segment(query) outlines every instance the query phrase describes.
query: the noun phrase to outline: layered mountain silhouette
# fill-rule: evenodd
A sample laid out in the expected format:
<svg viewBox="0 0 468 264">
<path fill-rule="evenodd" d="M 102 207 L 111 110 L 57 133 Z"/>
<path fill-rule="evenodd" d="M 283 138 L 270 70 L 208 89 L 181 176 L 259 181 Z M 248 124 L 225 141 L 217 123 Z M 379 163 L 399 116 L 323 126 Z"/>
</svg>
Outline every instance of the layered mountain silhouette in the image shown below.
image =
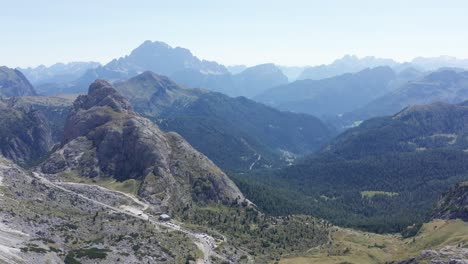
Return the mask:
<svg viewBox="0 0 468 264">
<path fill-rule="evenodd" d="M 356 121 L 368 119 L 374 117 L 394 114 L 409 106 L 419 104 L 426 104 L 434 102 L 459 103 L 468 99 L 468 72 L 464 71 L 458 71 L 451 69 L 443 69 L 404 83 L 396 89 L 384 95 L 373 100 L 366 105 L 349 113 L 344 114 L 341 118 L 341 122 L 350 124 Z"/>
<path fill-rule="evenodd" d="M 296 156 L 311 152 L 317 149 L 329 139 L 333 132 L 328 127 L 315 117 L 307 115 L 282 112 L 242 97 L 232 98 L 222 94 L 198 89 L 190 89 L 179 85 L 166 77 L 149 72 L 146 72 L 124 82 L 119 82 L 115 86 L 120 93 L 129 99 L 136 111 L 151 119 L 166 131 L 176 131 L 186 139 L 197 149 L 206 155 L 222 168 L 230 170 L 246 170 L 267 167 L 277 167 L 290 163 Z"/>
<path fill-rule="evenodd" d="M 363 70 L 367 68 L 373 68 L 381 66 L 395 67 L 399 64 L 391 59 L 386 59 L 378 58 L 370 56 L 369 57 L 359 58 L 354 55 L 346 55 L 342 58 L 336 60 L 330 64 L 326 65 L 325 64 L 306 68 L 297 78 L 299 80 L 303 80 L 307 79 L 314 80 L 318 80 L 332 77 L 348 73 L 356 73 Z"/>
<path fill-rule="evenodd" d="M 209 61 L 201 60 L 194 56 L 189 50 L 179 47 L 173 48 L 165 43 L 156 41 L 146 41 L 133 50 L 129 55 L 113 60 L 105 65 L 87 70 L 82 76 L 73 81 L 59 84 L 47 84 L 40 87 L 45 94 L 66 93 L 84 93 L 91 82 L 98 78 L 105 79 L 110 81 L 123 80 L 127 79 L 148 70 L 166 75 L 170 75 L 180 71 L 191 70 L 203 74 L 227 74 L 228 70 L 223 66 L 215 62 Z"/>
<path fill-rule="evenodd" d="M 22 68 L 18 68 L 27 78 L 30 82 L 36 86 L 39 85 L 70 82 L 82 76 L 87 70 L 95 68 L 101 65 L 96 62 L 71 62 L 69 63 L 57 63 L 47 67 L 47 66 L 42 65 L 35 67 Z M 40 94 L 43 92 L 39 89 L 38 92 Z"/>
<path fill-rule="evenodd" d="M 96 67 L 92 64 L 79 64 L 60 65 L 45 69 L 41 67 L 34 69 L 27 69 L 28 74 L 35 79 L 42 79 L 37 88 L 41 94 L 49 95 L 61 93 L 71 94 L 76 93 L 85 93 L 89 84 L 98 78 L 105 79 L 111 82 L 125 80 L 147 71 L 151 71 L 161 75 L 167 76 L 186 86 L 194 88 L 203 88 L 224 93 L 233 96 L 244 96 L 251 97 L 271 87 L 287 83 L 288 79 L 279 68 L 272 64 L 263 64 L 244 69 L 236 74 L 231 74 L 225 66 L 212 61 L 201 60 L 195 56 L 187 49 L 178 47 L 174 48 L 165 43 L 156 41 L 146 41 L 128 55 L 111 61 L 105 65 Z M 58 75 L 54 77 L 56 81 L 48 78 L 49 72 L 56 72 L 55 68 L 60 67 L 69 67 L 71 72 L 66 76 L 75 76 L 78 70 L 73 69 L 82 66 L 80 70 L 86 66 L 90 68 L 74 80 L 62 81 Z"/>
<path fill-rule="evenodd" d="M 3 66 L 0 69 L 0 96 L 9 97 L 18 96 L 22 96 L 35 95 L 36 93 L 33 87 L 24 75 L 18 70 L 13 69 Z"/>
<path fill-rule="evenodd" d="M 180 71 L 169 76 L 179 83 L 194 88 L 204 88 L 226 94 L 230 96 L 244 96 L 250 98 L 272 87 L 288 83 L 288 79 L 276 65 L 272 64 L 263 64 L 251 67 L 245 69 L 239 73 L 235 74 L 221 74 L 217 75 L 209 74 L 204 74 L 192 70 Z"/>
<path fill-rule="evenodd" d="M 342 58 L 336 60 L 329 64 L 325 64 L 317 66 L 306 67 L 297 78 L 299 80 L 309 79 L 316 80 L 333 77 L 347 73 L 355 73 L 368 68 L 373 68 L 381 66 L 386 66 L 391 67 L 394 71 L 399 72 L 409 68 L 413 68 L 423 72 L 428 71 L 435 71 L 441 68 L 453 68 L 468 69 L 468 60 L 464 59 L 458 59 L 454 57 L 447 56 L 433 57 L 417 57 L 410 61 L 401 63 L 391 59 L 379 58 L 370 56 L 359 58 L 354 55 L 346 55 Z"/>
<path fill-rule="evenodd" d="M 353 74 L 349 73 L 334 77 L 320 80 L 303 80 L 297 81 L 284 85 L 272 88 L 255 97 L 254 99 L 283 110 L 306 113 L 318 116 L 333 116 L 348 112 L 362 106 L 381 95 L 393 89 L 399 81 L 397 74 L 390 67 L 376 67 L 378 68 L 368 69 Z"/>
</svg>

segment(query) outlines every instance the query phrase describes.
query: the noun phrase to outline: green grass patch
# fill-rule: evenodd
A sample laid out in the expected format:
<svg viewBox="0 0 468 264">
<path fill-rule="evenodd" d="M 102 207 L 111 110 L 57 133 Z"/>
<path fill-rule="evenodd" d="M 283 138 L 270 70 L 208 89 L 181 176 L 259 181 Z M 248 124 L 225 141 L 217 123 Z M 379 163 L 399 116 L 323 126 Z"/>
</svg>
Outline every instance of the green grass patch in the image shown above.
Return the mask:
<svg viewBox="0 0 468 264">
<path fill-rule="evenodd" d="M 81 263 L 75 258 L 81 258 L 85 257 L 89 259 L 105 259 L 107 256 L 107 252 L 111 251 L 107 249 L 91 248 L 86 248 L 88 249 L 82 249 L 71 251 L 68 253 L 64 261 L 67 264 L 76 264 Z"/>
<path fill-rule="evenodd" d="M 360 191 L 362 199 L 363 198 L 368 198 L 370 199 L 377 195 L 382 196 L 392 197 L 397 196 L 400 194 L 395 192 L 376 191 L 362 191 L 361 193 Z"/>
<path fill-rule="evenodd" d="M 91 184 L 96 185 L 113 190 L 135 195 L 138 193 L 139 188 L 141 184 L 141 180 L 130 179 L 120 182 L 108 177 L 104 178 L 92 178 L 82 177 L 77 175 L 73 172 L 65 172 L 61 174 L 61 179 L 70 182 L 86 184 Z"/>
</svg>

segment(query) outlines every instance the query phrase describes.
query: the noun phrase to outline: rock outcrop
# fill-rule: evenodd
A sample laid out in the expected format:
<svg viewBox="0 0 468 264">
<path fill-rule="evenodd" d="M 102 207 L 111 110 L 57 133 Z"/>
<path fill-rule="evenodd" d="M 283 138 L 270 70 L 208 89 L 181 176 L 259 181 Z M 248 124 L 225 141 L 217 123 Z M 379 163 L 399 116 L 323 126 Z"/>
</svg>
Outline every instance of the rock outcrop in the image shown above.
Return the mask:
<svg viewBox="0 0 468 264">
<path fill-rule="evenodd" d="M 19 164 L 28 166 L 42 159 L 61 140 L 63 133 L 63 127 L 71 105 L 71 100 L 66 98 L 52 97 L 25 96 L 23 97 L 14 97 L 7 99 L 0 100 L 0 120 L 2 120 L 0 127 L 0 153 L 5 157 Z"/>
<path fill-rule="evenodd" d="M 19 96 L 26 96 L 35 95 L 36 93 L 33 87 L 24 75 L 20 71 L 3 66 L 0 69 L 0 96 L 8 97 Z"/>
<path fill-rule="evenodd" d="M 463 182 L 458 184 L 442 195 L 438 202 L 434 211 L 433 218 L 449 219 L 454 219 L 459 218 L 466 222 L 468 221 L 468 182 Z"/>
<path fill-rule="evenodd" d="M 172 208 L 179 206 L 184 206 L 192 201 L 199 203 L 231 203 L 244 198 L 242 194 L 231 180 L 205 156 L 195 150 L 181 137 L 175 133 L 164 133 L 150 121 L 136 114 L 126 99 L 122 96 L 108 83 L 98 79 L 89 88 L 88 95 L 79 96 L 74 104 L 65 126 L 64 135 L 60 148 L 51 155 L 41 166 L 42 171 L 49 174 L 74 173 L 78 176 L 94 178 L 113 178 L 119 181 L 132 179 L 142 182 L 137 193 L 154 204 Z"/>
</svg>

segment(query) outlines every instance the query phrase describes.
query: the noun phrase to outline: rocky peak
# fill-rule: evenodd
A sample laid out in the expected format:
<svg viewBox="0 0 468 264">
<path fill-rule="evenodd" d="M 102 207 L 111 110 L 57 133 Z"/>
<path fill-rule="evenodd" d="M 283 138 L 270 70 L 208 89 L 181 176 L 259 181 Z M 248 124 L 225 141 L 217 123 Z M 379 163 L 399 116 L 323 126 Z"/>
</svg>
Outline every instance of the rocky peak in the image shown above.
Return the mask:
<svg viewBox="0 0 468 264">
<path fill-rule="evenodd" d="M 114 111 L 119 112 L 125 112 L 132 111 L 131 105 L 129 103 L 126 98 L 121 95 L 107 82 L 103 80 L 98 79 L 90 85 L 88 95 L 82 95 L 75 101 L 74 106 L 75 110 L 81 110 L 79 109 L 87 110 L 95 106 L 106 106 L 111 107 Z"/>
<path fill-rule="evenodd" d="M 164 133 L 155 124 L 132 111 L 127 101 L 108 83 L 98 79 L 89 88 L 88 95 L 78 97 L 67 120 L 61 147 L 55 152 L 42 164 L 41 168 L 44 173 L 59 174 L 65 171 L 92 178 L 111 178 L 121 181 L 133 179 L 141 183 L 138 193 L 154 203 L 169 207 L 180 206 L 192 200 L 198 202 L 232 202 L 243 197 L 233 182 L 217 167 L 207 158 L 192 147 L 181 137 L 174 133 Z"/>
</svg>

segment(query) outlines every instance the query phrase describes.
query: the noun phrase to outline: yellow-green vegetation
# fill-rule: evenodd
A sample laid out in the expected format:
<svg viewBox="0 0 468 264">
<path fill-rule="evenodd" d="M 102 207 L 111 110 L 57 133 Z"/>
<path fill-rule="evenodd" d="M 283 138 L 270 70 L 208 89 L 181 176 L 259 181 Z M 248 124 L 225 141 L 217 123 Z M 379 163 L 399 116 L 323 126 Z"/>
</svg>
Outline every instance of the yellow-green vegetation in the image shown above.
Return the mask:
<svg viewBox="0 0 468 264">
<path fill-rule="evenodd" d="M 100 177 L 93 178 L 83 177 L 79 176 L 72 172 L 64 172 L 59 176 L 62 181 L 73 182 L 73 183 L 94 184 L 106 188 L 130 194 L 137 195 L 141 182 L 140 180 L 130 179 L 120 182 L 112 178 L 108 177 L 104 178 Z"/>
<path fill-rule="evenodd" d="M 334 197 L 329 197 L 325 195 L 321 195 L 320 198 L 326 201 L 331 200 L 336 200 L 336 198 Z"/>
<path fill-rule="evenodd" d="M 182 222 L 191 224 L 191 229 L 198 229 L 213 236 L 217 239 L 224 240 L 220 233 L 224 235 L 228 238 L 229 245 L 235 247 L 242 260 L 254 259 L 256 263 L 266 263 L 273 260 L 278 260 L 283 256 L 299 255 L 304 252 L 311 246 L 316 246 L 325 245 L 329 240 L 329 227 L 331 226 L 328 222 L 309 216 L 294 216 L 272 217 L 264 215 L 244 201 L 240 206 L 235 203 L 231 206 L 225 205 L 215 205 L 202 207 L 196 206 L 190 210 L 183 210 L 178 213 Z"/>
<path fill-rule="evenodd" d="M 383 235 L 352 230 L 350 229 L 336 228 L 331 235 L 331 242 L 324 246 L 314 247 L 308 250 L 304 256 L 300 257 L 287 257 L 281 260 L 280 263 L 287 264 L 302 264 L 321 263 L 326 264 L 339 263 L 374 264 L 382 263 L 407 259 L 411 257 L 418 256 L 422 250 L 436 250 L 446 246 L 468 245 L 468 223 L 460 220 L 435 220 L 428 223 L 424 224 L 419 233 L 415 237 L 403 239 L 400 235 Z"/>
<path fill-rule="evenodd" d="M 364 198 L 372 198 L 377 195 L 379 195 L 391 197 L 399 195 L 398 193 L 394 192 L 376 191 L 361 191 L 361 197 Z"/>
</svg>

